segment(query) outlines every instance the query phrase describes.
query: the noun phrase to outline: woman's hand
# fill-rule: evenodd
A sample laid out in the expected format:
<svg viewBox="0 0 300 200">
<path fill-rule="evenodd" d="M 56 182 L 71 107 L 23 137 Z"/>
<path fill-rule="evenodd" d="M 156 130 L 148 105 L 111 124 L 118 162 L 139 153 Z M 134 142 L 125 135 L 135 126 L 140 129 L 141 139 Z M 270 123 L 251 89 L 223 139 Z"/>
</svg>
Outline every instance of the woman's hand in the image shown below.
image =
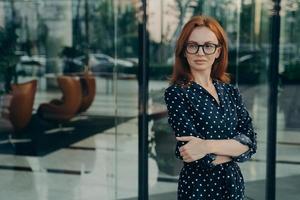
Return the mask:
<svg viewBox="0 0 300 200">
<path fill-rule="evenodd" d="M 207 154 L 211 152 L 208 151 L 208 146 L 206 140 L 192 136 L 185 136 L 181 137 L 177 137 L 175 138 L 179 141 L 183 141 L 188 142 L 188 143 L 179 148 L 179 150 L 180 154 L 185 162 L 192 162 L 198 160 L 202 158 Z"/>
</svg>

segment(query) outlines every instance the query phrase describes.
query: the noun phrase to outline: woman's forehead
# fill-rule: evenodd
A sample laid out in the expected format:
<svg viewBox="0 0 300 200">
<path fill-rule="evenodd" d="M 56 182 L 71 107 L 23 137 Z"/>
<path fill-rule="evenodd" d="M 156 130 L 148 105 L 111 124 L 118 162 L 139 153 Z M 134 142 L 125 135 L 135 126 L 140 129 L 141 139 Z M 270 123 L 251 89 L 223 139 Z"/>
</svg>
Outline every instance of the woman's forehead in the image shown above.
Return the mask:
<svg viewBox="0 0 300 200">
<path fill-rule="evenodd" d="M 218 43 L 218 40 L 215 34 L 207 27 L 203 26 L 204 27 L 197 27 L 192 31 L 190 37 L 189 35 L 188 41 L 191 41 L 196 42 L 200 44 L 202 44 L 206 42 L 209 42 Z"/>
</svg>

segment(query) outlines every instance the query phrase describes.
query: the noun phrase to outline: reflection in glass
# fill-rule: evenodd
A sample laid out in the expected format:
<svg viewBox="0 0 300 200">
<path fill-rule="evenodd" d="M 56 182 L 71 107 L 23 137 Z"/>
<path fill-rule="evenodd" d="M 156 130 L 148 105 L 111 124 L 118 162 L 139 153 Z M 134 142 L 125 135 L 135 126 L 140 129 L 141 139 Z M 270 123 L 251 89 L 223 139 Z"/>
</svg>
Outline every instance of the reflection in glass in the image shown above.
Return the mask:
<svg viewBox="0 0 300 200">
<path fill-rule="evenodd" d="M 300 6 L 300 2 L 289 0 L 281 1 L 281 22 L 280 27 L 279 72 L 280 76 L 279 85 L 278 100 L 277 125 L 277 140 L 276 187 L 276 198 L 281 199 L 286 198 L 293 199 L 299 197 L 299 191 L 291 181 L 295 181 L 296 184 L 300 183 L 298 166 L 300 160 L 299 156 L 300 126 L 299 115 L 300 117 L 300 97 L 299 93 L 300 81 L 300 70 L 299 49 L 299 25 L 300 14 L 299 10 Z M 287 194 L 283 186 L 284 185 L 289 185 L 289 193 Z"/>
<path fill-rule="evenodd" d="M 137 57 L 137 30 L 136 9 L 132 1 L 123 2 L 107 0 L 100 1 L 86 0 L 35 0 L 33 1 L 0 1 L 0 42 L 1 46 L 0 75 L 1 115 L 0 119 L 1 127 L 0 151 L 1 169 L 7 169 L 3 173 L 2 185 L 9 185 L 5 181 L 13 182 L 14 188 L 2 188 L 2 195 L 17 200 L 20 196 L 30 199 L 73 199 L 86 197 L 90 199 L 113 199 L 136 196 L 137 192 L 137 183 L 124 190 L 124 186 L 128 185 L 124 180 L 130 179 L 125 172 L 117 167 L 118 162 L 122 166 L 127 166 L 134 170 L 128 175 L 137 177 L 137 162 L 120 159 L 128 157 L 137 160 L 137 127 L 136 117 L 137 113 L 137 89 L 136 85 Z M 118 139 L 123 141 L 117 148 Z M 118 150 L 123 149 L 129 150 L 124 152 Z M 28 84 L 33 86 L 24 88 Z"/>
</svg>

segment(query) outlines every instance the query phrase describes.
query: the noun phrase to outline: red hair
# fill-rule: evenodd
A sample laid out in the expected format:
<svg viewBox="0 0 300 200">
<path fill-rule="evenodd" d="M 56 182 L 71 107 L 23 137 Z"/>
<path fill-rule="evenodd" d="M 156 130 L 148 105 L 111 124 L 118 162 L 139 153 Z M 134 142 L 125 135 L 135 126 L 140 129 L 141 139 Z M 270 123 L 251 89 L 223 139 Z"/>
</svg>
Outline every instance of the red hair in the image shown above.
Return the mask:
<svg viewBox="0 0 300 200">
<path fill-rule="evenodd" d="M 176 44 L 175 55 L 175 63 L 173 67 L 173 72 L 170 80 L 171 84 L 186 84 L 190 81 L 195 79 L 191 74 L 190 67 L 185 56 L 184 57 L 185 49 L 185 45 L 190 35 L 194 28 L 204 26 L 210 29 L 216 36 L 221 47 L 221 52 L 219 57 L 215 61 L 212 67 L 211 77 L 225 83 L 230 83 L 230 78 L 228 73 L 226 73 L 228 62 L 228 46 L 227 37 L 224 30 L 218 22 L 214 18 L 206 16 L 195 16 L 190 19 L 184 26 L 178 39 Z"/>
</svg>

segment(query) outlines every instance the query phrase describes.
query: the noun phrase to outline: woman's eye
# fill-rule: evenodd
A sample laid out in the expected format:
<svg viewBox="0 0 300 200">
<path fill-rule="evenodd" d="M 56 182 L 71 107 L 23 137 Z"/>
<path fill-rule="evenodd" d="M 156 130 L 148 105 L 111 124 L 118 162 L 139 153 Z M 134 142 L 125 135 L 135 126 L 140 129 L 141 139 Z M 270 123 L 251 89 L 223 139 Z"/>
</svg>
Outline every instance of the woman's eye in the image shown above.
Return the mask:
<svg viewBox="0 0 300 200">
<path fill-rule="evenodd" d="M 207 48 L 214 48 L 214 45 L 212 44 L 204 44 L 204 47 Z"/>
<path fill-rule="evenodd" d="M 190 44 L 189 43 L 188 48 L 192 49 L 196 49 L 197 47 L 198 46 L 194 44 Z"/>
</svg>

